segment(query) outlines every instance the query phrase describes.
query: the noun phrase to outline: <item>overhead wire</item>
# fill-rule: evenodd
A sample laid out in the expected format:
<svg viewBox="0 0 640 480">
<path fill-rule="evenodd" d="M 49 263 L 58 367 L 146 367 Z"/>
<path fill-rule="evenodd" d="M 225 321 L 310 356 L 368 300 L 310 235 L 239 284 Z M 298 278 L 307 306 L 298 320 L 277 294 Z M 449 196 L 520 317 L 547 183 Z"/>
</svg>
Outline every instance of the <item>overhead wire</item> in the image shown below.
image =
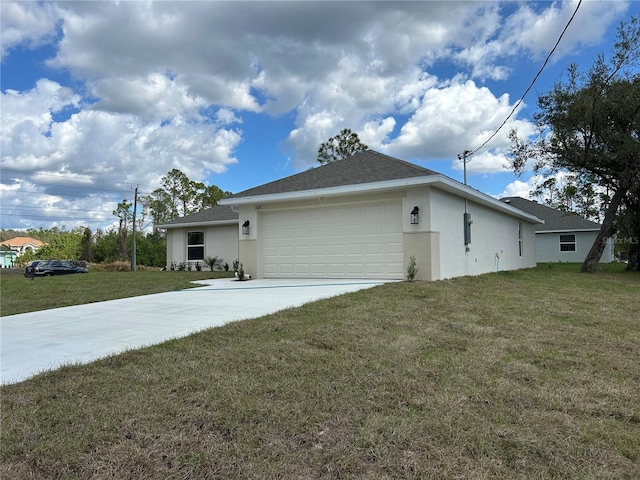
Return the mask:
<svg viewBox="0 0 640 480">
<path fill-rule="evenodd" d="M 112 220 L 112 217 L 104 216 L 91 216 L 87 217 L 87 215 L 80 216 L 74 216 L 56 215 L 55 220 L 83 221 L 86 222 L 88 218 L 92 221 L 108 222 Z M 3 212 L 3 217 L 16 217 L 23 218 L 36 219 L 34 218 L 52 219 L 51 215 L 24 214 L 16 213 L 7 213 Z"/>
<path fill-rule="evenodd" d="M 31 178 L 27 180 L 30 184 L 38 186 L 44 186 L 64 188 L 89 189 L 93 191 L 120 193 L 126 193 L 132 191 L 134 187 L 139 185 L 147 187 L 151 190 L 157 187 L 124 181 L 118 181 L 91 179 L 86 179 L 71 175 L 66 175 L 54 173 L 34 172 L 30 172 L 8 168 L 1 168 L 2 173 L 7 172 L 12 172 L 16 174 L 22 174 L 26 176 L 44 176 L 62 179 L 66 179 L 76 181 L 88 181 L 92 184 L 96 183 L 100 183 L 116 185 L 122 185 L 127 186 L 122 188 L 97 188 L 92 185 L 63 185 L 56 183 L 51 183 L 35 181 Z M 23 180 L 23 178 L 10 176 L 9 179 L 19 180 Z M 6 179 L 5 175 L 2 176 Z"/>
<path fill-rule="evenodd" d="M 506 124 L 516 111 L 537 80 L 540 76 L 548 63 L 551 57 L 559 45 L 568 28 L 574 19 L 581 5 L 582 0 L 579 0 L 577 5 L 572 15 L 559 36 L 554 46 L 547 56 L 543 64 L 533 79 L 529 86 L 517 102 L 509 114 L 498 128 L 493 133 L 489 138 L 478 147 L 470 152 L 466 151 L 465 156 L 473 155 L 490 142 Z"/>
</svg>

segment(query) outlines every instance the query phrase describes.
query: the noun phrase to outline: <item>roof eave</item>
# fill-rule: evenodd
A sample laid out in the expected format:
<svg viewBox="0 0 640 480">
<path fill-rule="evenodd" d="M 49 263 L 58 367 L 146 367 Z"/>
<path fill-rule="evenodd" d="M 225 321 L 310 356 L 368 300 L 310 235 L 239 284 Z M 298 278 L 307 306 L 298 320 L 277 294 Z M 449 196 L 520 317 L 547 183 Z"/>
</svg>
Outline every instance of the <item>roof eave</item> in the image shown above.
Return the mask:
<svg viewBox="0 0 640 480">
<path fill-rule="evenodd" d="M 531 223 L 538 224 L 544 224 L 545 222 L 537 216 L 530 214 L 509 205 L 484 193 L 462 184 L 442 174 L 434 175 L 434 177 L 438 177 L 438 187 L 445 191 L 461 196 L 467 199 L 488 207 L 500 210 L 511 215 Z"/>
<path fill-rule="evenodd" d="M 271 194 L 257 195 L 233 198 L 226 198 L 219 201 L 219 205 L 244 205 L 260 203 L 269 203 L 296 200 L 312 199 L 312 198 L 336 196 L 354 194 L 374 193 L 380 191 L 429 184 L 432 175 L 427 176 L 413 177 L 400 179 L 358 184 L 352 184 L 340 186 L 287 192 Z"/>
<path fill-rule="evenodd" d="M 580 229 L 574 229 L 569 228 L 565 229 L 561 229 L 539 230 L 535 232 L 537 233 L 555 233 L 576 232 L 596 232 L 600 231 L 600 228 Z"/>
<path fill-rule="evenodd" d="M 156 228 L 164 229 L 185 228 L 208 226 L 234 225 L 238 225 L 238 219 L 231 220 L 209 221 L 204 220 L 197 222 L 189 222 L 181 223 L 165 224 L 157 225 Z"/>
<path fill-rule="evenodd" d="M 487 195 L 462 184 L 442 174 L 429 174 L 429 175 L 382 181 L 307 190 L 231 198 L 226 198 L 219 201 L 219 205 L 230 205 L 237 206 L 309 199 L 334 196 L 371 193 L 387 190 L 418 186 L 427 186 L 431 185 L 441 189 L 499 210 L 532 223 L 544 224 L 543 220 L 533 215 L 529 214 Z"/>
</svg>

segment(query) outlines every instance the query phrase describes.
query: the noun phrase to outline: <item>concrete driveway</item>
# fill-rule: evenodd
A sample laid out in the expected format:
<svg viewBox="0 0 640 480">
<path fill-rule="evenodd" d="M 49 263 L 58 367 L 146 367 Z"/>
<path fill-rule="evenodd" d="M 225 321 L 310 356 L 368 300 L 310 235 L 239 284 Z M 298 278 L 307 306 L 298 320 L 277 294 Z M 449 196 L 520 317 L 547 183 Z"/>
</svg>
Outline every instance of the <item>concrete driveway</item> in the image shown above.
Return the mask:
<svg viewBox="0 0 640 480">
<path fill-rule="evenodd" d="M 66 364 L 84 363 L 132 349 L 148 346 L 234 321 L 252 319 L 287 308 L 300 305 L 320 299 L 381 285 L 385 281 L 355 280 L 254 280 L 239 282 L 232 279 L 217 279 L 196 282 L 204 286 L 198 288 L 14 315 L 0 318 L 1 373 L 0 382 L 4 384 L 19 382 L 44 371 L 54 369 Z"/>
</svg>

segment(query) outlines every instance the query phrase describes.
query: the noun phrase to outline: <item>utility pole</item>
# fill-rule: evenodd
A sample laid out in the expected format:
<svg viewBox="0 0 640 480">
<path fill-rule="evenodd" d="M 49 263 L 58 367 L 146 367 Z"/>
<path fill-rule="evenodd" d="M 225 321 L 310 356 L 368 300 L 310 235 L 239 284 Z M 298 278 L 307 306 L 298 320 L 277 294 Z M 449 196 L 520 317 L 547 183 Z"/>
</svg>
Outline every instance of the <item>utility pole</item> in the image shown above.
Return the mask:
<svg viewBox="0 0 640 480">
<path fill-rule="evenodd" d="M 463 153 L 459 154 L 458 155 L 458 159 L 462 161 L 463 163 L 463 168 L 464 182 L 463 180 L 464 185 L 467 185 L 466 161 L 467 157 L 471 155 L 472 153 L 471 151 L 467 150 L 466 149 Z"/>
<path fill-rule="evenodd" d="M 471 243 L 471 225 L 472 223 L 471 216 L 468 212 L 467 200 L 465 195 L 464 204 L 464 213 L 463 218 L 464 222 L 463 227 L 464 236 L 465 252 L 470 252 L 469 244 Z M 467 157 L 473 153 L 469 150 L 465 150 L 460 154 L 458 154 L 458 159 L 463 162 L 463 182 L 466 187 L 467 184 L 467 174 L 466 169 Z"/>
<path fill-rule="evenodd" d="M 132 232 L 133 233 L 132 238 L 132 244 L 131 267 L 131 271 L 134 272 L 136 271 L 136 266 L 137 262 L 136 257 L 136 218 L 137 202 L 138 186 L 136 186 L 134 192 L 134 198 Z"/>
</svg>

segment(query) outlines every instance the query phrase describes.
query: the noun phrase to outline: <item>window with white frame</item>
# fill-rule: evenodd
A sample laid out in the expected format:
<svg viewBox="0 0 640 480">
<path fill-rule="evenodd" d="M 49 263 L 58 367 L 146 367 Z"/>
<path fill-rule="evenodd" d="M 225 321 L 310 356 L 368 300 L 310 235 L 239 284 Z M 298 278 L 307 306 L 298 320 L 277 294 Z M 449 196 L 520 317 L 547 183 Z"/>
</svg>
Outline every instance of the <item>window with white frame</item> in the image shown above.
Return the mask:
<svg viewBox="0 0 640 480">
<path fill-rule="evenodd" d="M 575 234 L 561 234 L 559 238 L 560 252 L 576 252 L 576 238 Z"/>
<path fill-rule="evenodd" d="M 523 224 L 522 222 L 518 222 L 518 248 L 519 256 L 522 257 L 523 255 Z"/>
<path fill-rule="evenodd" d="M 204 231 L 195 231 L 193 232 L 187 232 L 187 260 L 204 260 Z"/>
</svg>

